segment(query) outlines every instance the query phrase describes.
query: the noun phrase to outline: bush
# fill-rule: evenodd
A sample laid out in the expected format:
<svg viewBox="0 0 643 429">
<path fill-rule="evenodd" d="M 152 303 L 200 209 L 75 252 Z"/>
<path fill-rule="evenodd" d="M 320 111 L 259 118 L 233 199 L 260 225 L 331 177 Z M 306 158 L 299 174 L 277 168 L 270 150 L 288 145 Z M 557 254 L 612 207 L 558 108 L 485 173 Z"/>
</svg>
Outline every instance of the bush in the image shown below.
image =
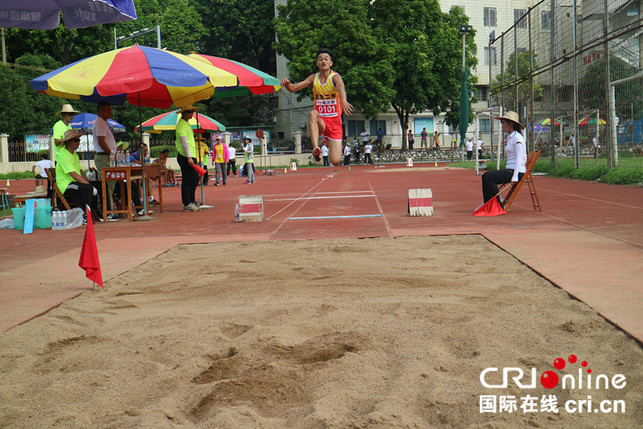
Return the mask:
<svg viewBox="0 0 643 429">
<path fill-rule="evenodd" d="M 592 181 L 598 180 L 599 178 L 609 172 L 609 169 L 605 166 L 596 166 L 594 167 L 587 167 L 578 169 L 573 171 L 572 175 L 570 177 L 573 179 Z"/>
<path fill-rule="evenodd" d="M 637 169 L 621 168 L 619 169 L 614 169 L 608 172 L 602 176 L 599 180 L 601 183 L 616 184 L 620 184 L 627 185 L 643 183 L 643 169 Z"/>
<path fill-rule="evenodd" d="M 26 171 L 24 172 L 12 172 L 8 173 L 0 174 L 0 180 L 13 179 L 30 179 L 34 177 L 31 171 Z"/>
</svg>

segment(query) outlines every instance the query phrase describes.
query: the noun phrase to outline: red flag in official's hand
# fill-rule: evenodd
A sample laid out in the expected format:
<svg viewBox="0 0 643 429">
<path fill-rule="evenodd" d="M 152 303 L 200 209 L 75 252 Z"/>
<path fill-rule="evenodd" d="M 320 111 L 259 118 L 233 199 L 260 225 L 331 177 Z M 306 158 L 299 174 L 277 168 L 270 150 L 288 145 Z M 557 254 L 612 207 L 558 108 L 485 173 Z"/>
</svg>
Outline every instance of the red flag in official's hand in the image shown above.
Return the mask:
<svg viewBox="0 0 643 429">
<path fill-rule="evenodd" d="M 195 171 L 201 176 L 203 176 L 206 172 L 206 170 L 199 166 L 200 165 L 194 164 L 192 166 Z"/>
<path fill-rule="evenodd" d="M 102 275 L 100 267 L 99 257 L 97 249 L 91 212 L 91 208 L 87 207 L 87 224 L 79 261 L 79 266 L 86 271 L 86 277 L 102 287 L 103 287 Z"/>
<path fill-rule="evenodd" d="M 503 208 L 498 201 L 497 197 L 493 197 L 475 211 L 473 213 L 474 216 L 495 216 L 507 214 L 507 213 Z"/>
</svg>

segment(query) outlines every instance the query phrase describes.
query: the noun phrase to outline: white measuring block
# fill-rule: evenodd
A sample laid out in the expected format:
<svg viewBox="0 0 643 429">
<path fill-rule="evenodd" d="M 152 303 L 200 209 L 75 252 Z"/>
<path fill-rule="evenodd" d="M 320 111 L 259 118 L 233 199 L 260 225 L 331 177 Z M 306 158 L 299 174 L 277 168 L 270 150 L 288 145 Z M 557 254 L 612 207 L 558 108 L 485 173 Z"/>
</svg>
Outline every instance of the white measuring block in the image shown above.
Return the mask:
<svg viewBox="0 0 643 429">
<path fill-rule="evenodd" d="M 259 222 L 264 220 L 264 214 L 263 199 L 262 195 L 253 195 L 249 196 L 239 196 L 239 222 Z"/>
<path fill-rule="evenodd" d="M 291 162 L 290 166 L 290 170 L 293 171 L 297 171 L 297 163 L 295 162 Z"/>
<path fill-rule="evenodd" d="M 432 201 L 432 190 L 429 188 L 422 189 L 408 189 L 408 216 L 433 216 L 434 213 Z"/>
<path fill-rule="evenodd" d="M 411 158 L 407 158 L 407 161 L 406 166 L 409 167 L 413 167 L 413 159 Z"/>
</svg>

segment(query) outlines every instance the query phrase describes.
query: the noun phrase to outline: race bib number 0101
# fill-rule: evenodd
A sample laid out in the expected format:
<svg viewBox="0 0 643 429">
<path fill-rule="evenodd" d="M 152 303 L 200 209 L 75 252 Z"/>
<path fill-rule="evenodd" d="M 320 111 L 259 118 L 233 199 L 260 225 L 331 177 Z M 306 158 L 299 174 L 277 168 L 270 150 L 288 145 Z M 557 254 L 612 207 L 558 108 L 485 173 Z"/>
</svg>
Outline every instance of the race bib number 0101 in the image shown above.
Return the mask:
<svg viewBox="0 0 643 429">
<path fill-rule="evenodd" d="M 338 116 L 337 109 L 337 99 L 320 99 L 316 101 L 316 109 L 319 113 L 321 117 L 334 117 Z"/>
</svg>

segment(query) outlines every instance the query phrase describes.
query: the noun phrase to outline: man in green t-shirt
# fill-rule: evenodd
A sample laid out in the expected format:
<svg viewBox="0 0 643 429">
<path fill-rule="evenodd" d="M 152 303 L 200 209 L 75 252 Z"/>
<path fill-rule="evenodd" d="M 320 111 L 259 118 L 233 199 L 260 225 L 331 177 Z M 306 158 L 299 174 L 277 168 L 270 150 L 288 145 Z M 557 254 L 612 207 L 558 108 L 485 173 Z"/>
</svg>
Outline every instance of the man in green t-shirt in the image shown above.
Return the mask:
<svg viewBox="0 0 643 429">
<path fill-rule="evenodd" d="M 85 173 L 82 169 L 78 155 L 76 152 L 80 144 L 80 136 L 87 133 L 71 130 L 67 130 L 62 139 L 64 146 L 59 155 L 56 166 L 56 184 L 65 197 L 74 197 L 78 199 L 84 212 L 84 219 L 86 223 L 86 211 L 85 207 L 89 205 L 93 212 L 98 218 L 99 212 L 96 206 L 96 198 L 98 194 L 97 190 L 90 184 Z"/>
<path fill-rule="evenodd" d="M 197 154 L 195 141 L 192 127 L 188 122 L 199 108 L 191 105 L 182 108 L 177 112 L 182 117 L 178 120 L 175 132 L 176 133 L 177 161 L 179 164 L 182 176 L 181 192 L 182 202 L 184 206 L 184 211 L 199 211 L 195 198 L 196 189 L 199 182 L 199 175 L 193 167 L 197 162 L 196 156 Z"/>
<path fill-rule="evenodd" d="M 57 159 L 62 149 L 65 147 L 63 139 L 65 132 L 73 128 L 69 125 L 75 115 L 79 113 L 79 111 L 74 110 L 70 104 L 66 104 L 62 106 L 62 110 L 57 114 L 61 116 L 61 120 L 55 123 L 53 127 L 54 149 L 54 159 Z"/>
</svg>

